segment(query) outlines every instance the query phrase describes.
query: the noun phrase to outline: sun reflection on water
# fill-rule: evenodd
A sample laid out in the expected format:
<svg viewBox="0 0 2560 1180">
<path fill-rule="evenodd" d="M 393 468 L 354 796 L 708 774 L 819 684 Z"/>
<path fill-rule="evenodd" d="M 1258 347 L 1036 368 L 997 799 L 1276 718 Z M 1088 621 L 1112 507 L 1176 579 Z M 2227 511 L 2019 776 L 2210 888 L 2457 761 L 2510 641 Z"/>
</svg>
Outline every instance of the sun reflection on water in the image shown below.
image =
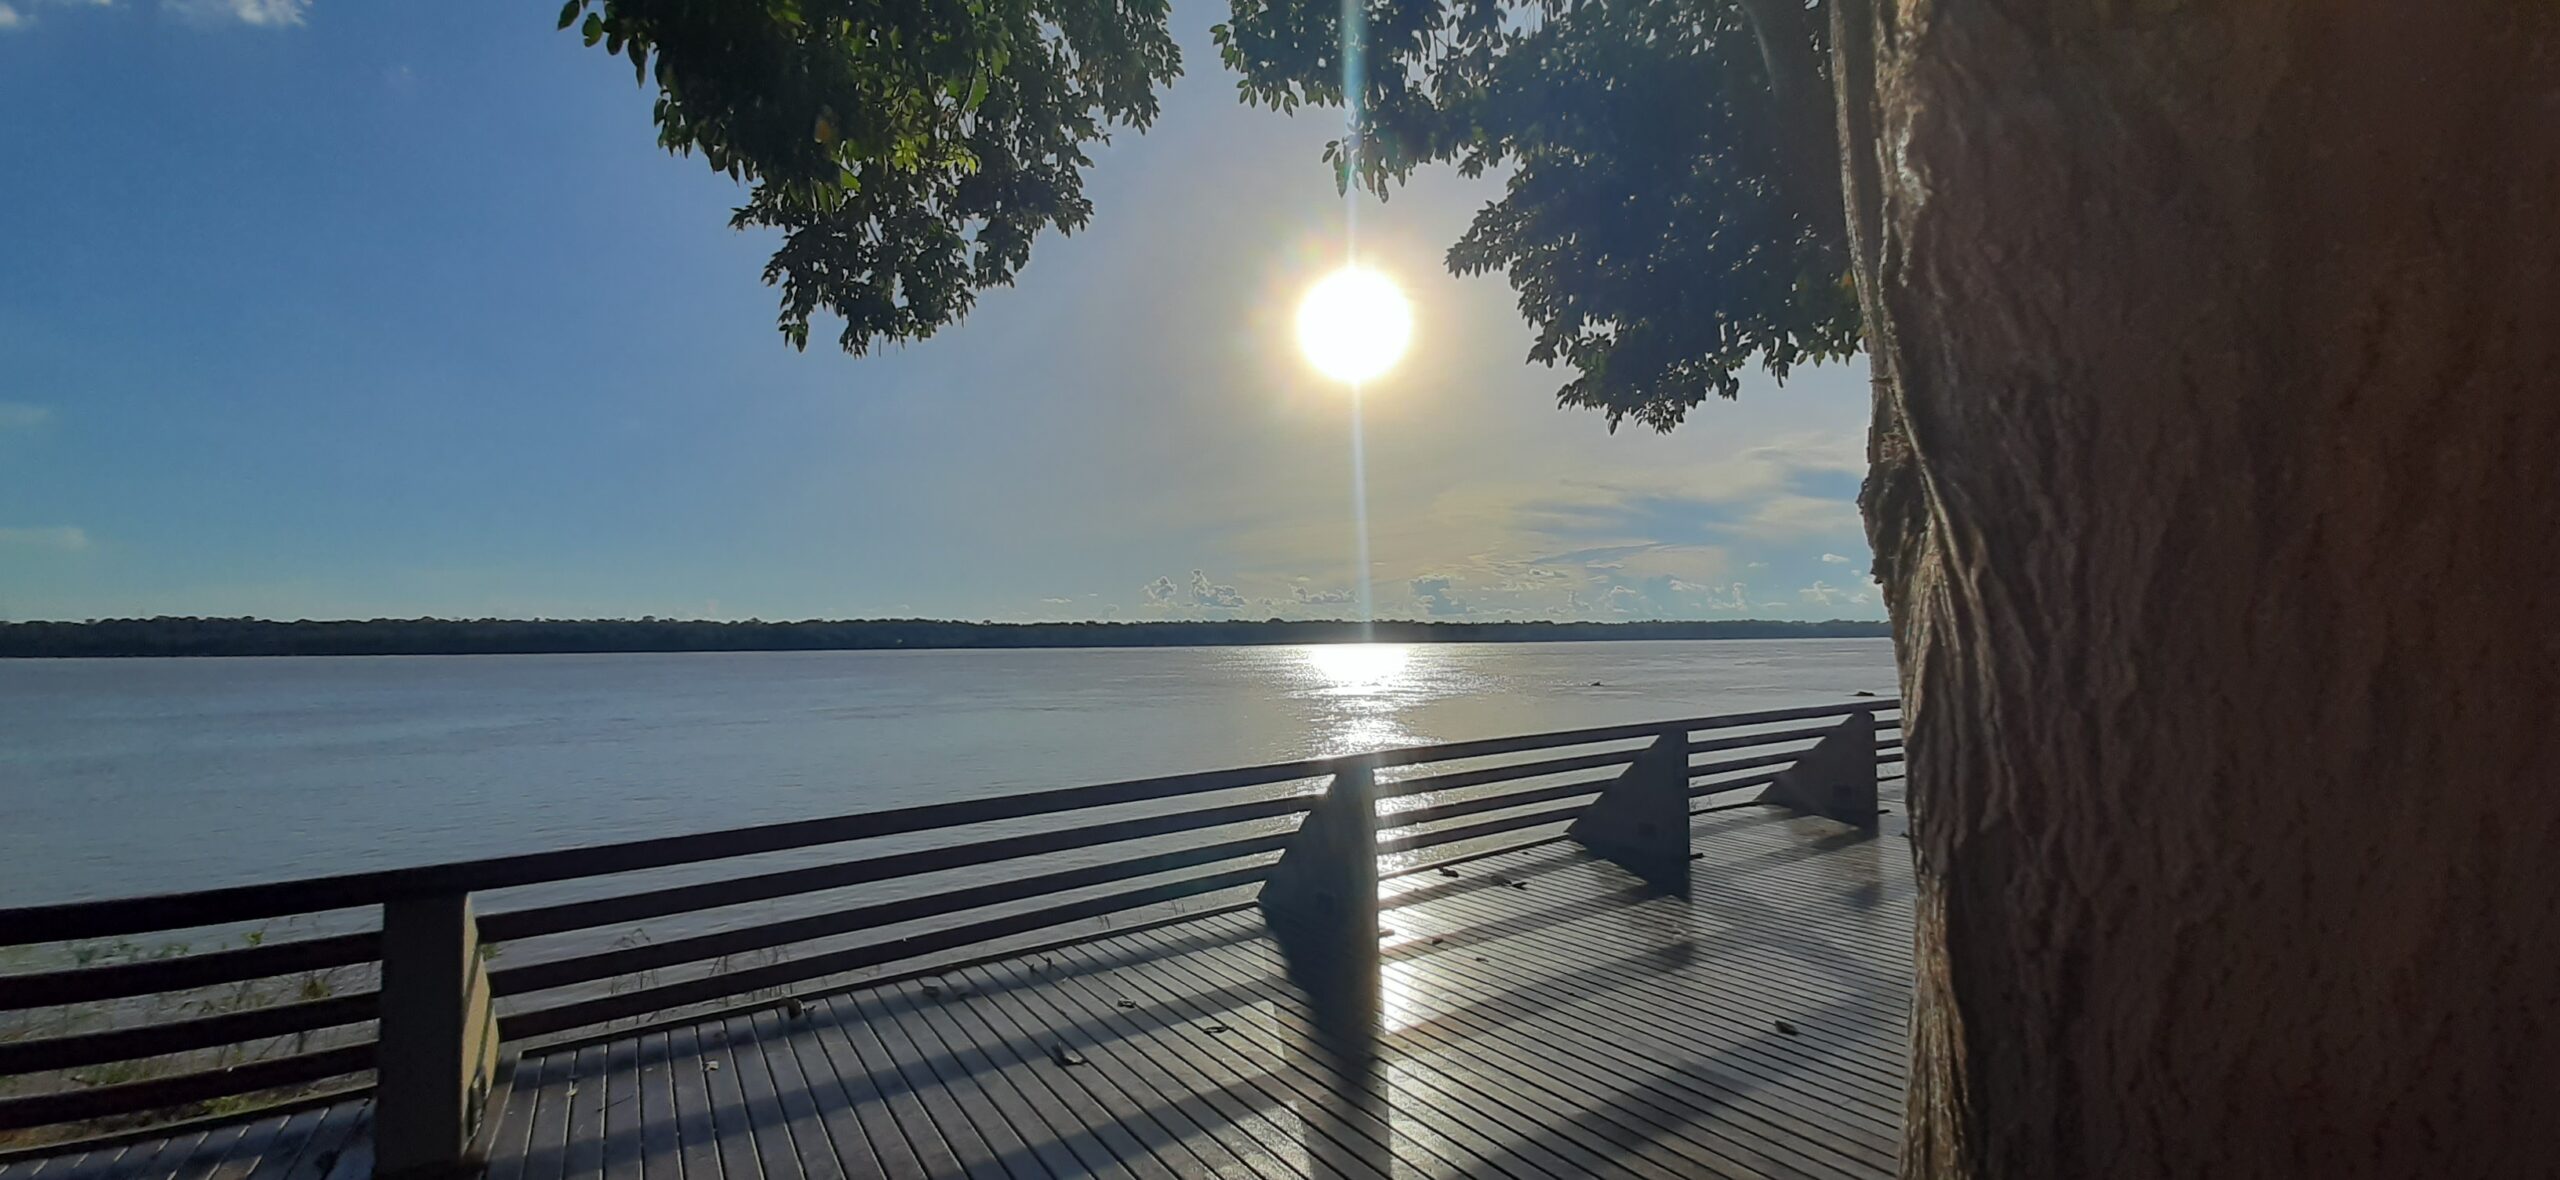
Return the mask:
<svg viewBox="0 0 2560 1180">
<path fill-rule="evenodd" d="M 1410 645 L 1364 643 L 1312 645 L 1304 649 L 1307 663 L 1323 681 L 1317 687 L 1328 695 L 1377 695 L 1398 693 L 1411 687 L 1409 671 L 1413 655 Z"/>
</svg>

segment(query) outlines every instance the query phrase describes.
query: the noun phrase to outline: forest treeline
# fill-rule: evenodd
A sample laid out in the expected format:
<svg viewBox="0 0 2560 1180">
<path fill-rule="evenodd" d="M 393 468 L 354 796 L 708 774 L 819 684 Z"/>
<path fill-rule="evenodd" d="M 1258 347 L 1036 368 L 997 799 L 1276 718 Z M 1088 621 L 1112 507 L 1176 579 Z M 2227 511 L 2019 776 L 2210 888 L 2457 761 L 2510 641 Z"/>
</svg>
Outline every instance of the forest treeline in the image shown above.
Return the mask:
<svg viewBox="0 0 2560 1180">
<path fill-rule="evenodd" d="M 250 618 L 159 617 L 144 619 L 0 623 L 0 657 L 75 657 L 471 654 L 1192 646 L 1354 642 L 1529 642 L 1878 637 L 1889 634 L 1882 621 L 1840 620 L 1805 622 L 1758 620 L 1599 622 L 1443 622 L 1381 621 L 1367 626 L 1345 621 L 977 622 L 918 619 L 799 621 L 404 619 L 278 621 Z"/>
</svg>

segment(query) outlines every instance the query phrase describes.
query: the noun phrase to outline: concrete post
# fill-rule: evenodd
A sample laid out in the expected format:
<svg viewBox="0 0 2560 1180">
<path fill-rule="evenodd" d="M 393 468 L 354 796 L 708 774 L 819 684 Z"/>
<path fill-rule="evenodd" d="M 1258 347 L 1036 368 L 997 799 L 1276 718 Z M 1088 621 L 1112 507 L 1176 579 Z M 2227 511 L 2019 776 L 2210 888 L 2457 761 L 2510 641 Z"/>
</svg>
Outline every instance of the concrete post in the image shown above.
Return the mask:
<svg viewBox="0 0 2560 1180">
<path fill-rule="evenodd" d="M 458 894 L 387 902 L 384 906 L 375 1120 L 375 1174 L 387 1180 L 419 1180 L 463 1174 L 479 1166 L 472 1149 L 496 1079 L 499 1047 L 489 986 L 468 896 Z"/>
<path fill-rule="evenodd" d="M 1309 996 L 1315 1021 L 1338 1051 L 1355 1057 L 1374 1041 L 1378 1013 L 1379 925 L 1374 777 L 1371 767 L 1355 766 L 1339 772 L 1313 810 L 1309 812 L 1261 888 L 1258 901 L 1293 978 Z"/>
<path fill-rule="evenodd" d="M 1873 832 L 1878 828 L 1877 782 L 1878 768 L 1874 716 L 1869 712 L 1851 714 L 1785 771 L 1757 799 L 1761 802 L 1777 803 L 1830 818 Z"/>
<path fill-rule="evenodd" d="M 1655 887 L 1686 898 L 1690 892 L 1689 848 L 1688 738 L 1685 731 L 1665 733 L 1635 759 L 1574 821 L 1567 834 L 1597 853 L 1611 859 Z"/>
</svg>

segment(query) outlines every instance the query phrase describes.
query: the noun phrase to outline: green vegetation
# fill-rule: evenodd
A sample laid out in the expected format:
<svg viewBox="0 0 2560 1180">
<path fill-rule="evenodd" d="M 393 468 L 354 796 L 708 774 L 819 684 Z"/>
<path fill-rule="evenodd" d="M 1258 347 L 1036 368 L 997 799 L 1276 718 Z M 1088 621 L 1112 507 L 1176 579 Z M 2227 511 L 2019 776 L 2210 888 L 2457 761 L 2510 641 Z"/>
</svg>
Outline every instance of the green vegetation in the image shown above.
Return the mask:
<svg viewBox="0 0 2560 1180">
<path fill-rule="evenodd" d="M 1339 180 L 1385 192 L 1423 163 L 1449 162 L 1470 175 L 1508 168 L 1508 193 L 1482 210 L 1446 260 L 1456 273 L 1505 272 L 1537 334 L 1530 359 L 1576 369 L 1558 400 L 1667 430 L 1708 395 L 1735 396 L 1741 369 L 1755 361 L 1782 379 L 1795 364 L 1845 356 L 1858 345 L 1858 306 L 1850 280 L 1824 15 L 1793 0 L 1597 4 L 1426 0 L 1365 6 L 1367 61 L 1356 130 L 1362 150 L 1327 149 Z M 841 316 L 846 351 L 924 337 L 967 314 L 979 289 L 1011 283 L 1040 231 L 1079 229 L 1093 211 L 1082 191 L 1088 148 L 1118 126 L 1144 129 L 1181 64 L 1162 0 L 999 0 L 967 5 L 814 0 L 769 4 L 700 4 L 684 0 L 568 0 L 559 19 L 657 85 L 660 142 L 755 187 L 732 224 L 784 231 L 764 278 L 782 289 L 780 330 L 802 348 L 815 310 Z M 1281 108 L 1343 104 L 1342 6 L 1334 0 L 1236 0 L 1216 39 L 1245 99 Z"/>
<path fill-rule="evenodd" d="M 841 346 L 859 354 L 874 343 L 922 338 L 967 313 L 977 290 L 1011 283 L 1039 231 L 1079 229 L 1092 213 L 1081 187 L 1090 148 L 1116 125 L 1143 128 L 1156 114 L 1156 91 L 1180 69 L 1163 0 L 991 0 L 969 4 L 849 0 L 708 4 L 692 0 L 567 0 L 558 21 L 593 45 L 630 60 L 639 79 L 660 89 L 654 110 L 662 145 L 754 186 L 732 224 L 783 231 L 764 278 L 783 289 L 780 329 L 795 346 L 806 347 L 811 314 L 822 309 L 844 319 Z"/>
<path fill-rule="evenodd" d="M 1353 642 L 1520 642 L 1878 637 L 1889 634 L 1882 621 L 1503 622 L 1499 623 L 1284 621 L 989 623 L 911 619 L 777 622 L 641 620 L 408 620 L 316 621 L 164 617 L 67 622 L 0 623 L 0 657 L 244 656 L 1105 647 L 1245 645 Z"/>
</svg>

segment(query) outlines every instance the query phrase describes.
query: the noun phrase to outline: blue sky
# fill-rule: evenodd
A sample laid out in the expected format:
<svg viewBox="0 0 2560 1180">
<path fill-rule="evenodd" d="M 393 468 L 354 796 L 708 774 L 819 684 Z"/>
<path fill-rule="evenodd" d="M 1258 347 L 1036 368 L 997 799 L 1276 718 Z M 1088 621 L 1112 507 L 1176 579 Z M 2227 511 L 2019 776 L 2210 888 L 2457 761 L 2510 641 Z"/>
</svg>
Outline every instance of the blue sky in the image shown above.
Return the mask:
<svg viewBox="0 0 2560 1180">
<path fill-rule="evenodd" d="M 0 564 L 0 618 L 77 618 L 140 614 L 1032 618 L 1343 617 L 1352 580 L 1346 398 L 1297 358 L 1288 328 L 1297 293 L 1341 259 L 1343 209 L 1317 156 L 1338 114 L 1281 115 L 1240 106 L 1206 36 L 1224 1 L 1175 0 L 1187 68 L 1155 130 L 1099 152 L 1089 229 L 1040 243 L 1019 287 L 987 293 L 970 320 L 932 340 L 863 359 L 782 344 L 759 272 L 771 239 L 726 228 L 741 191 L 697 162 L 662 152 L 629 68 L 552 29 L 555 7 L 515 0 L 0 0 Z M 1523 361 L 1529 338 L 1501 278 L 1451 279 L 1437 261 L 1491 187 L 1438 171 L 1360 216 L 1364 260 L 1395 275 L 1416 303 L 1415 349 L 1365 400 L 1376 611 L 1387 618 L 1879 618 L 1854 505 L 1866 417 L 1864 368 L 1831 365 L 1703 407 L 1674 435 L 1607 431 L 1600 416 L 1553 406 L 1562 373 Z"/>
</svg>

